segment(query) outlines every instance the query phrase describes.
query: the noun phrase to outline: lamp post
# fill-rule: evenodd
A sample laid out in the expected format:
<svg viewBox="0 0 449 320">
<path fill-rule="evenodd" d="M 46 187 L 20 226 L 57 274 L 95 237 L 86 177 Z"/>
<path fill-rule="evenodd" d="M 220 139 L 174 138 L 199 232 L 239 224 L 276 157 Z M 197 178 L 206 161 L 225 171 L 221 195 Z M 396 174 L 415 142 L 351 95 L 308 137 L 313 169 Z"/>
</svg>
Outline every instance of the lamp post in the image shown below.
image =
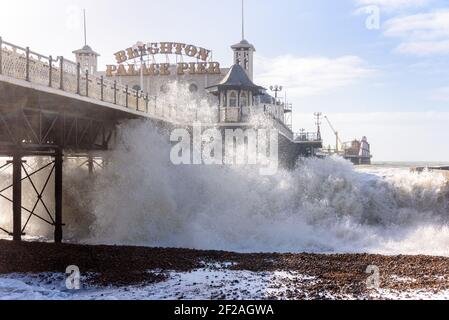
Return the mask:
<svg viewBox="0 0 449 320">
<path fill-rule="evenodd" d="M 275 85 L 276 86 L 272 86 L 271 85 L 270 90 L 274 92 L 275 105 L 279 104 L 278 103 L 278 93 L 282 91 L 282 89 L 285 89 L 281 86 Z"/>
<path fill-rule="evenodd" d="M 274 92 L 275 94 L 275 106 L 274 108 L 277 115 L 278 113 L 278 107 L 280 104 L 278 100 L 278 93 L 282 91 L 284 87 L 277 85 L 274 86 L 270 86 L 270 90 Z"/>
<path fill-rule="evenodd" d="M 143 42 L 139 41 L 133 47 L 134 50 L 139 52 L 140 54 L 140 64 L 141 62 L 140 71 L 140 90 L 143 91 L 143 81 L 144 83 L 143 76 L 144 58 L 144 46 L 145 46 Z"/>
<path fill-rule="evenodd" d="M 278 93 L 282 91 L 283 89 L 283 87 L 281 86 L 276 85 L 274 86 L 270 86 L 270 90 L 274 92 L 275 92 L 275 98 L 277 102 L 278 94 Z"/>
</svg>

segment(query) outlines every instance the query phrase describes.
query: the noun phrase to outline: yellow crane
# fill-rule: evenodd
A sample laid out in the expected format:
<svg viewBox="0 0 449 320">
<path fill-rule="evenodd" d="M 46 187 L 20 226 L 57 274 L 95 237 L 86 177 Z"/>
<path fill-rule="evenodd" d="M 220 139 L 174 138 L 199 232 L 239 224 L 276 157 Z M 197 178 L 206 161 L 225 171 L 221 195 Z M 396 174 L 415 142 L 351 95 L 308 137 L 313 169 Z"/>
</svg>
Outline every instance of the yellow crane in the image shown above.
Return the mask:
<svg viewBox="0 0 449 320">
<path fill-rule="evenodd" d="M 331 122 L 327 116 L 323 117 L 325 118 L 331 129 L 335 135 L 336 137 L 336 144 L 335 148 L 337 155 L 340 151 L 340 147 L 339 149 L 340 144 L 342 146 L 344 145 L 340 139 L 338 130 L 336 131 Z"/>
</svg>

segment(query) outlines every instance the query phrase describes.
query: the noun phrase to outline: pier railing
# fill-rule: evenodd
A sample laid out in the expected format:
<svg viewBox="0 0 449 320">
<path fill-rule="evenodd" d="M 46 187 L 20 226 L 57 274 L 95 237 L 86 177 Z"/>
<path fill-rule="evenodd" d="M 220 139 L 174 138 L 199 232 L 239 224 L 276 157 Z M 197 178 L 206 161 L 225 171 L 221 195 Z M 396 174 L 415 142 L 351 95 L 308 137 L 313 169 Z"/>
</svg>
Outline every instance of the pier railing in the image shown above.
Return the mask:
<svg viewBox="0 0 449 320">
<path fill-rule="evenodd" d="M 278 118 L 272 111 L 270 107 L 266 105 L 257 105 L 249 107 L 221 107 L 219 110 L 220 122 L 225 123 L 247 123 L 256 122 L 262 116 L 265 121 L 263 122 L 269 121 L 269 123 L 264 123 L 269 127 L 273 127 L 277 129 L 287 137 L 290 139 L 293 139 L 293 132 L 287 127 L 285 123 Z"/>
<path fill-rule="evenodd" d="M 155 99 L 149 96 L 143 92 L 132 89 L 115 81 L 106 80 L 103 76 L 98 76 L 92 75 L 82 69 L 80 64 L 61 57 L 46 56 L 33 51 L 28 47 L 24 48 L 5 41 L 0 38 L 0 75 L 2 75 L 61 90 L 70 93 L 94 99 L 99 101 L 111 103 L 125 108 L 146 113 L 150 113 L 150 102 Z"/>
<path fill-rule="evenodd" d="M 289 137 L 293 139 L 293 132 L 265 106 L 258 108 L 235 108 L 219 109 L 211 111 L 211 107 L 204 110 L 189 108 L 181 108 L 171 105 L 158 105 L 159 98 L 134 89 L 120 83 L 106 79 L 102 76 L 93 75 L 83 69 L 80 64 L 69 60 L 61 56 L 55 57 L 43 55 L 33 51 L 28 47 L 21 47 L 5 41 L 0 37 L 0 75 L 22 80 L 55 89 L 119 106 L 125 109 L 136 111 L 149 116 L 153 116 L 167 121 L 184 123 L 201 122 L 209 123 L 224 122 L 249 122 L 251 117 L 261 115 L 273 122 L 278 129 Z"/>
<path fill-rule="evenodd" d="M 301 133 L 295 133 L 294 136 L 294 141 L 299 142 L 321 142 L 322 140 L 320 134 L 314 132 L 314 133 L 307 132 L 303 132 Z"/>
</svg>

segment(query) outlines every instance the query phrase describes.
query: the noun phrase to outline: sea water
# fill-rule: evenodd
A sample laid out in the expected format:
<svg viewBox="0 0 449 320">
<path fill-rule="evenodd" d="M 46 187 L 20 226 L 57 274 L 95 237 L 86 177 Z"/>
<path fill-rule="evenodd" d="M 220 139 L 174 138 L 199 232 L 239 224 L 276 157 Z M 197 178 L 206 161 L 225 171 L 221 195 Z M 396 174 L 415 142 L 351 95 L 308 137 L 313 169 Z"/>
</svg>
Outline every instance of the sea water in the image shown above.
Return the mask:
<svg viewBox="0 0 449 320">
<path fill-rule="evenodd" d="M 238 166 L 172 165 L 168 159 L 171 149 L 166 135 L 162 134 L 148 122 L 138 121 L 124 124 L 119 128 L 118 143 L 108 155 L 107 165 L 90 177 L 81 160 L 66 159 L 64 181 L 64 231 L 66 241 L 91 244 L 134 245 L 223 250 L 245 252 L 290 252 L 345 253 L 363 252 L 385 254 L 421 254 L 449 256 L 449 183 L 442 174 L 432 172 L 414 173 L 409 169 L 418 163 L 379 163 L 372 166 L 356 167 L 341 158 L 315 159 L 299 159 L 294 170 L 279 170 L 274 176 L 261 176 L 257 167 Z M 52 239 L 53 228 L 33 217 L 26 230 L 28 235 L 42 235 Z M 0 198 L 0 226 L 11 226 L 10 202 Z M 24 181 L 25 206 L 33 206 L 31 186 Z M 0 187 L 9 182 L 10 172 L 1 172 Z M 53 191 L 50 185 L 44 195 L 51 197 Z M 42 185 L 46 178 L 36 178 L 36 184 Z M 31 159 L 27 163 L 31 168 L 37 162 Z M 47 214 L 43 208 L 37 208 L 41 215 Z"/>
</svg>

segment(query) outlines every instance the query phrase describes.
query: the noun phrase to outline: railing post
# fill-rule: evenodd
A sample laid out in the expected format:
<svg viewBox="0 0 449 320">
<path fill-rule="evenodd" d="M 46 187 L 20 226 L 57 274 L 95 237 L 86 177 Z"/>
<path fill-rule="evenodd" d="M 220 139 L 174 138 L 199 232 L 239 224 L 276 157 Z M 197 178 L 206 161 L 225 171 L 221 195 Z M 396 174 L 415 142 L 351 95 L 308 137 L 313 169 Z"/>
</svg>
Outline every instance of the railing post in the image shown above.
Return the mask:
<svg viewBox="0 0 449 320">
<path fill-rule="evenodd" d="M 30 48 L 28 47 L 26 47 L 26 81 L 30 82 Z"/>
<path fill-rule="evenodd" d="M 104 76 L 101 76 L 100 80 L 101 88 L 101 101 L 104 101 Z"/>
<path fill-rule="evenodd" d="M 64 57 L 61 56 L 60 59 L 60 89 L 63 90 L 64 90 L 63 78 L 64 72 Z"/>
<path fill-rule="evenodd" d="M 52 76 L 53 60 L 51 54 L 49 57 L 49 87 L 52 87 Z"/>
<path fill-rule="evenodd" d="M 3 52 L 3 41 L 1 36 L 0 39 L 0 75 L 3 74 L 2 60 Z"/>
<path fill-rule="evenodd" d="M 148 115 L 149 107 L 149 96 L 147 92 L 145 99 L 145 111 Z"/>
<path fill-rule="evenodd" d="M 114 87 L 113 85 L 114 93 L 114 104 L 117 104 L 117 82 L 118 81 L 114 80 Z"/>
<path fill-rule="evenodd" d="M 86 97 L 90 96 L 89 95 L 89 72 L 87 69 L 85 73 L 86 83 Z"/>
<path fill-rule="evenodd" d="M 77 63 L 77 94 L 80 95 L 80 88 L 81 72 L 81 67 L 80 63 Z"/>
<path fill-rule="evenodd" d="M 126 85 L 125 90 L 126 99 L 125 100 L 125 104 L 126 108 L 128 108 L 128 104 L 129 92 L 129 87 L 130 86 Z"/>
</svg>

